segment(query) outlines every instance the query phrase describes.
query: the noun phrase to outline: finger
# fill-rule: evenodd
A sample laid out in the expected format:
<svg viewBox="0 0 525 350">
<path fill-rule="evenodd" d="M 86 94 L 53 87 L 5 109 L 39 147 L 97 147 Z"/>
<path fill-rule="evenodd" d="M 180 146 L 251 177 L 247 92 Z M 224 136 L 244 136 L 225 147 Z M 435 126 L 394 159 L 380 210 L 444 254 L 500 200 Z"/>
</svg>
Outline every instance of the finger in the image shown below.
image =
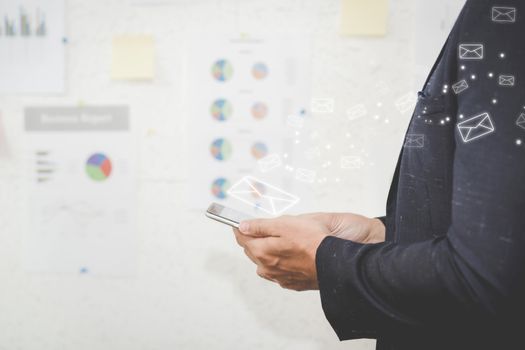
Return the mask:
<svg viewBox="0 0 525 350">
<path fill-rule="evenodd" d="M 253 255 L 249 249 L 245 248 L 244 251 L 245 255 L 255 264 L 259 266 L 262 265 L 260 261 L 256 259 L 254 255 Z"/>
<path fill-rule="evenodd" d="M 256 271 L 259 276 L 260 277 L 269 281 L 274 282 L 276 283 L 277 281 L 270 276 L 263 267 L 259 266 L 258 267 Z"/>
<path fill-rule="evenodd" d="M 302 282 L 294 281 L 287 281 L 285 282 L 278 282 L 278 283 L 282 288 L 290 290 L 298 291 L 302 291 L 306 290 L 306 284 Z"/>
<path fill-rule="evenodd" d="M 253 220 L 249 220 L 241 222 L 239 226 L 239 230 L 242 234 L 251 236 L 258 237 L 279 236 L 275 233 L 279 230 L 277 230 L 278 219 L 255 219 Z"/>
<path fill-rule="evenodd" d="M 264 237 L 258 239 L 254 239 L 247 241 L 244 247 L 246 253 L 256 264 L 260 265 L 264 265 L 264 262 L 268 260 L 269 252 L 268 253 L 267 248 Z"/>
<path fill-rule="evenodd" d="M 245 235 L 244 235 L 239 231 L 235 229 L 234 228 L 234 232 L 235 238 L 239 246 L 244 247 L 245 247 L 247 241 L 248 241 L 253 238 L 251 238 Z"/>
</svg>

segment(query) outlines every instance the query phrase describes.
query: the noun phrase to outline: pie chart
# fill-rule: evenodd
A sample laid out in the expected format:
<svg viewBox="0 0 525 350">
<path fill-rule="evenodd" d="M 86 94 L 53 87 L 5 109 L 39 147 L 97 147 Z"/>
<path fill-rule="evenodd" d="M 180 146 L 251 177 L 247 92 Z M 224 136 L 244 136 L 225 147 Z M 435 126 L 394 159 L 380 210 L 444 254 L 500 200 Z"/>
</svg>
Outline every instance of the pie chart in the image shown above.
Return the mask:
<svg viewBox="0 0 525 350">
<path fill-rule="evenodd" d="M 229 61 L 222 59 L 220 59 L 213 64 L 212 69 L 212 74 L 213 76 L 217 81 L 224 82 L 232 78 L 233 74 L 233 67 Z"/>
<path fill-rule="evenodd" d="M 212 142 L 210 146 L 210 152 L 212 156 L 216 159 L 220 161 L 224 161 L 228 160 L 231 156 L 233 151 L 231 144 L 229 141 L 223 138 L 219 138 Z"/>
<path fill-rule="evenodd" d="M 251 113 L 254 118 L 258 120 L 264 119 L 267 116 L 268 112 L 268 108 L 266 104 L 261 102 L 258 102 L 254 104 L 251 109 Z"/>
<path fill-rule="evenodd" d="M 213 118 L 218 121 L 225 121 L 230 118 L 233 112 L 233 108 L 231 103 L 228 101 L 224 99 L 218 99 L 211 105 L 210 112 Z"/>
<path fill-rule="evenodd" d="M 226 199 L 227 196 L 227 192 L 230 186 L 230 184 L 228 180 L 224 178 L 217 178 L 212 184 L 211 189 L 212 195 L 219 199 Z"/>
<path fill-rule="evenodd" d="M 252 69 L 252 74 L 255 79 L 260 80 L 261 80 L 267 77 L 268 73 L 268 67 L 263 63 L 255 63 Z"/>
<path fill-rule="evenodd" d="M 110 175 L 112 171 L 112 164 L 109 158 L 105 155 L 101 153 L 97 153 L 90 156 L 86 163 L 86 173 L 92 180 L 97 181 L 103 181 L 107 179 Z"/>
<path fill-rule="evenodd" d="M 265 143 L 259 142 L 255 142 L 257 143 L 254 143 L 251 149 L 251 153 L 254 158 L 259 160 L 260 159 L 265 157 L 268 153 L 268 148 Z"/>
</svg>

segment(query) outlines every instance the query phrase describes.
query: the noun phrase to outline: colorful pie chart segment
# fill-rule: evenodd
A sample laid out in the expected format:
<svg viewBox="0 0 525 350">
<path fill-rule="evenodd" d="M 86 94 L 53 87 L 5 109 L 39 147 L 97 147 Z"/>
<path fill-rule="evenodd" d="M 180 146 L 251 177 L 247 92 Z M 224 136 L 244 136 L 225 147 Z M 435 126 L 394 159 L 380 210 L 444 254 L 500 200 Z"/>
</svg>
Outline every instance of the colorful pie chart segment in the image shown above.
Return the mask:
<svg viewBox="0 0 525 350">
<path fill-rule="evenodd" d="M 227 192 L 230 187 L 230 184 L 228 180 L 224 178 L 218 178 L 212 183 L 211 190 L 213 196 L 219 199 L 226 199 L 227 197 Z"/>
<path fill-rule="evenodd" d="M 212 67 L 212 74 L 214 78 L 218 81 L 223 82 L 225 82 L 231 79 L 233 75 L 233 67 L 229 61 L 222 59 L 215 62 Z"/>
<path fill-rule="evenodd" d="M 101 153 L 96 153 L 89 157 L 86 163 L 86 173 L 92 180 L 97 181 L 103 181 L 107 179 L 110 175 L 112 171 L 112 164 L 109 158 L 105 155 Z"/>
<path fill-rule="evenodd" d="M 259 142 L 255 142 L 257 143 L 254 143 L 251 149 L 251 153 L 254 158 L 258 160 L 263 158 L 267 156 L 268 154 L 268 148 L 265 143 Z"/>
<path fill-rule="evenodd" d="M 252 69 L 252 74 L 254 78 L 258 80 L 262 80 L 266 78 L 268 74 L 268 67 L 263 63 L 255 63 Z"/>
<path fill-rule="evenodd" d="M 225 121 L 229 119 L 233 113 L 233 109 L 232 104 L 228 101 L 224 99 L 219 99 L 214 102 L 213 103 L 210 109 L 210 112 L 213 118 L 218 121 Z"/>
<path fill-rule="evenodd" d="M 268 108 L 266 104 L 261 102 L 258 102 L 254 104 L 251 109 L 251 113 L 254 118 L 258 120 L 264 119 L 267 116 L 268 112 Z"/>
<path fill-rule="evenodd" d="M 219 138 L 212 142 L 210 146 L 210 152 L 212 156 L 216 159 L 220 161 L 224 161 L 229 160 L 231 156 L 233 151 L 231 144 L 228 140 L 221 138 Z"/>
</svg>

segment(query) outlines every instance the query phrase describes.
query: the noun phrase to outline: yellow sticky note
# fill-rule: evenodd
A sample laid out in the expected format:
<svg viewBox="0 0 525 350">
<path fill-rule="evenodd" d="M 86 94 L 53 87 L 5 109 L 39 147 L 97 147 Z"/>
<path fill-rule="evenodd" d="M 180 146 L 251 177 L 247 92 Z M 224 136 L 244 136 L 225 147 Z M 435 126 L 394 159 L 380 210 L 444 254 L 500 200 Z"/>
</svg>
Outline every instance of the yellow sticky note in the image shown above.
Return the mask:
<svg viewBox="0 0 525 350">
<path fill-rule="evenodd" d="M 155 70 L 155 61 L 154 38 L 149 35 L 122 35 L 113 38 L 112 47 L 112 54 L 111 77 L 116 80 L 145 80 L 154 78 Z"/>
<path fill-rule="evenodd" d="M 384 36 L 387 32 L 387 27 L 389 7 L 389 0 L 341 0 L 341 34 L 351 36 Z"/>
</svg>

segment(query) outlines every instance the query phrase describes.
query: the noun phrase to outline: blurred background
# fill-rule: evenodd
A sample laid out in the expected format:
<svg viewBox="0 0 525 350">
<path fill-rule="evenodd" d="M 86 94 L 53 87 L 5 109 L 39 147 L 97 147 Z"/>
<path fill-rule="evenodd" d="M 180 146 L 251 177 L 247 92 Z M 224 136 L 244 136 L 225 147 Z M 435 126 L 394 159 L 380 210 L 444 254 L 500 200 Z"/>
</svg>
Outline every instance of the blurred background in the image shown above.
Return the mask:
<svg viewBox="0 0 525 350">
<path fill-rule="evenodd" d="M 0 349 L 339 349 L 374 349 L 375 341 L 367 340 L 339 343 L 323 314 L 317 292 L 298 293 L 284 290 L 255 276 L 255 268 L 237 245 L 229 228 L 205 218 L 204 210 L 214 200 L 255 216 L 267 216 L 315 211 L 349 211 L 371 216 L 382 215 L 393 171 L 417 95 L 464 1 L 368 0 L 0 0 Z M 261 195 L 246 200 L 231 193 L 246 180 L 257 181 Z M 288 198 L 289 205 L 265 208 L 263 195 L 272 193 Z"/>
</svg>

